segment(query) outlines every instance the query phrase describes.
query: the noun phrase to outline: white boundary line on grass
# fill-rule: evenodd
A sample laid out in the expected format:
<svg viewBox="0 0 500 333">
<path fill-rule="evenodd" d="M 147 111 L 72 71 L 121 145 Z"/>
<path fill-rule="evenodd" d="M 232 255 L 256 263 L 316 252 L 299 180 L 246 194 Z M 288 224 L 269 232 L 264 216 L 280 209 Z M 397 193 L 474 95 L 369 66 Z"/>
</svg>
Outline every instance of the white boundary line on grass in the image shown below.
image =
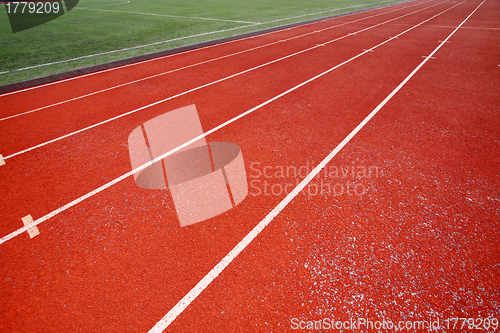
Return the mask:
<svg viewBox="0 0 500 333">
<path fill-rule="evenodd" d="M 74 58 L 58 61 L 37 65 L 22 68 L 9 71 L 0 72 L 0 74 L 5 74 L 14 72 L 42 67 L 51 65 L 64 63 L 83 59 L 103 55 L 110 54 L 118 52 L 127 51 L 135 49 L 157 45 L 174 41 L 202 36 L 216 33 L 225 32 L 246 27 L 250 27 L 252 25 L 247 25 L 238 27 L 226 29 L 186 36 L 175 38 L 157 42 L 136 46 L 128 48 L 121 49 L 108 51 L 94 54 L 82 56 Z M 89 74 L 85 74 L 84 76 L 90 75 L 95 73 L 91 73 Z M 31 87 L 36 88 L 41 86 Z M 20 90 L 25 91 L 29 89 Z M 59 80 L 55 82 L 60 82 Z M 50 84 L 46 84 L 45 86 Z"/>
<path fill-rule="evenodd" d="M 75 7 L 75 9 L 86 10 L 102 11 L 106 12 L 123 13 L 130 14 L 147 15 L 165 17 L 179 18 L 188 19 L 199 19 L 204 20 L 219 21 L 223 22 L 242 23 L 246 23 L 254 25 L 255 24 L 260 23 L 258 22 L 240 21 L 236 20 L 232 20 L 218 19 L 202 17 L 196 17 L 182 16 L 174 15 L 160 14 L 150 13 L 134 12 L 128 11 L 110 10 L 94 8 L 79 7 Z"/>
<path fill-rule="evenodd" d="M 208 32 L 187 36 L 180 37 L 157 42 L 126 48 L 97 53 L 64 60 L 41 64 L 17 69 L 13 70 L 0 72 L 0 75 L 19 71 L 31 69 L 74 61 L 92 57 L 125 51 L 157 45 L 170 42 L 213 34 L 230 31 L 243 28 L 281 21 L 309 15 L 315 15 L 320 13 L 313 13 L 311 14 L 306 14 L 294 17 L 280 19 L 268 22 L 258 23 L 251 25 L 240 26 L 238 27 Z M 385 0 L 380 2 L 370 3 L 334 9 L 330 10 L 329 12 L 337 11 L 345 9 L 363 6 L 374 5 L 390 2 L 393 0 Z M 39 87 L 38 86 L 4 94 L 2 96 L 22 91 L 30 90 Z M 77 77 L 80 77 L 95 74 L 95 72 L 83 75 Z M 56 83 L 55 82 L 42 85 L 41 86 L 45 86 Z M 65 80 L 74 79 L 74 78 L 65 79 Z M 61 82 L 62 80 L 56 82 Z"/>
<path fill-rule="evenodd" d="M 138 167 L 111 181 L 88 193 L 51 212 L 29 224 L 5 236 L 0 239 L 1 244 L 46 221 L 72 207 L 101 192 L 140 171 L 141 171 L 197 141 L 225 127 L 234 122 L 288 94 L 317 79 L 350 62 L 379 47 L 386 44 L 404 34 L 431 20 L 436 17 L 458 6 L 468 0 L 465 0 L 435 15 L 406 30 L 347 60 L 309 79 L 268 100 L 251 109 L 246 111 L 235 117 L 190 140 Z M 431 55 L 435 53 L 434 51 Z M 177 304 L 182 303 L 182 301 Z"/>
<path fill-rule="evenodd" d="M 316 45 L 288 55 L 274 60 L 234 74 L 188 90 L 141 107 L 127 112 L 81 129 L 58 137 L 39 144 L 11 154 L 2 158 L 5 160 L 31 151 L 61 140 L 75 135 L 110 122 L 121 118 L 145 109 L 162 103 L 201 89 L 230 79 L 247 73 L 278 62 L 295 56 L 318 48 L 334 42 L 357 34 L 364 31 L 372 29 L 392 21 L 394 21 L 413 14 L 436 6 L 450 1 L 446 0 L 424 8 L 423 8 L 377 24 L 337 38 L 323 43 L 320 45 Z"/>
<path fill-rule="evenodd" d="M 130 0 L 129 1 L 116 3 L 106 4 L 98 5 L 94 6 L 90 6 L 82 7 L 83 8 L 90 8 L 106 6 L 117 5 L 127 4 L 131 2 Z"/>
<path fill-rule="evenodd" d="M 289 194 L 257 225 L 194 287 L 148 332 L 150 333 L 157 333 L 161 332 L 169 326 L 201 293 L 261 232 L 309 183 L 352 139 L 392 98 L 423 66 L 444 44 L 477 10 L 486 0 L 483 1 L 446 39 L 403 80 L 357 127 L 327 156 L 296 186 L 290 194 Z"/>
<path fill-rule="evenodd" d="M 125 83 L 103 89 L 55 103 L 41 107 L 16 114 L 2 118 L 0 118 L 0 121 L 3 121 L 21 116 L 45 109 L 63 104 L 83 98 L 95 95 L 99 93 L 109 91 L 118 88 L 164 75 L 170 74 L 177 71 L 193 67 L 237 55 L 269 46 L 277 44 L 282 42 L 300 38 L 306 36 L 354 23 L 400 10 L 435 1 L 431 0 L 428 1 L 422 2 L 401 8 L 399 8 L 354 20 L 335 25 L 325 28 L 309 32 L 304 34 L 265 44 L 252 48 L 218 57 L 197 63 L 185 66 L 139 79 L 130 81 Z M 275 32 L 271 32 L 267 34 L 274 33 Z"/>
</svg>

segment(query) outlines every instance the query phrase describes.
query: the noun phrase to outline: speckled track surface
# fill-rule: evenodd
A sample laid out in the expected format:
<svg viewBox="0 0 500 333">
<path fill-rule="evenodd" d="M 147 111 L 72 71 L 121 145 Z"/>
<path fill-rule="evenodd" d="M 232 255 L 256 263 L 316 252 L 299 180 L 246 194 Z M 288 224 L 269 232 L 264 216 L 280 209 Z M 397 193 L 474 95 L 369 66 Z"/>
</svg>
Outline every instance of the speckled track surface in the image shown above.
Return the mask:
<svg viewBox="0 0 500 333">
<path fill-rule="evenodd" d="M 187 105 L 196 104 L 204 131 L 208 130 L 361 53 L 430 18 L 434 18 L 280 98 L 208 136 L 207 141 L 230 141 L 241 146 L 249 183 L 249 195 L 239 206 L 215 218 L 181 229 L 169 193 L 139 189 L 131 176 L 38 225 L 41 234 L 31 239 L 26 232 L 0 244 L 0 332 L 147 332 L 285 197 L 285 189 L 291 189 L 327 155 L 418 66 L 458 25 L 475 12 L 322 171 L 164 331 L 169 332 L 287 332 L 310 321 L 369 318 L 373 321 L 444 321 L 451 318 L 500 318 L 500 225 L 500 135 L 500 0 L 415 1 L 256 36 L 0 96 L 1 119 L 40 108 L 28 114 L 0 121 L 0 153 L 5 157 L 180 93 L 180 96 L 10 158 L 1 167 L 1 238 L 24 226 L 21 218 L 31 213 L 35 220 L 131 171 L 126 139 L 132 130 L 152 117 Z M 184 94 L 195 88 L 315 46 L 319 47 Z M 435 332 L 474 331 L 460 322 L 454 329 L 444 326 Z M 359 327 L 358 331 L 392 331 Z M 174 72 L 148 79 L 143 78 L 169 71 Z M 138 82 L 109 89 L 134 80 Z"/>
</svg>

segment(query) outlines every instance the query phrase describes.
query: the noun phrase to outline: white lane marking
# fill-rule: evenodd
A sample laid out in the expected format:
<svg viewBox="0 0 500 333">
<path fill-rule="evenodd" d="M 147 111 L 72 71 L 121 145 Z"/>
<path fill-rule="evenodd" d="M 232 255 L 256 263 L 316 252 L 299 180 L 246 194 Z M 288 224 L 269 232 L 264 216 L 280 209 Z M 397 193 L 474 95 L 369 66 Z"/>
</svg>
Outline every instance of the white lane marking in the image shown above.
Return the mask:
<svg viewBox="0 0 500 333">
<path fill-rule="evenodd" d="M 36 236 L 40 234 L 39 230 L 36 226 L 27 230 L 28 234 L 29 234 L 30 238 L 34 238 Z M 26 226 L 31 224 L 32 222 L 33 224 L 33 219 L 31 215 L 28 215 L 22 218 L 22 220 L 24 225 Z"/>
<path fill-rule="evenodd" d="M 161 332 L 169 326 L 201 293 L 214 280 L 270 223 L 310 182 L 352 139 L 392 98 L 418 71 L 430 58 L 427 57 L 359 124 L 346 138 L 307 175 L 271 212 L 255 227 L 194 287 L 148 332 L 155 333 Z M 485 1 L 485 0 L 446 38 L 449 39 L 474 13 Z M 433 55 L 438 51 L 444 43 L 442 43 L 430 54 Z"/>
<path fill-rule="evenodd" d="M 110 6 L 115 5 L 126 4 L 130 3 L 130 1 L 126 1 L 126 2 L 115 3 L 109 4 L 105 4 L 93 6 L 89 6 L 81 7 L 82 8 L 91 8 L 95 7 Z"/>
<path fill-rule="evenodd" d="M 460 29 L 464 29 L 483 30 L 500 30 L 500 28 L 490 27 L 492 28 L 482 27 L 463 27 Z M 438 28 L 453 29 L 456 27 L 452 26 L 448 26 L 434 25 L 428 25 L 425 27 L 432 28 Z M 396 23 L 391 25 L 400 26 L 411 26 L 411 24 L 399 24 Z"/>
<path fill-rule="evenodd" d="M 15 237 L 30 228 L 48 220 L 53 217 L 89 198 L 101 192 L 140 171 L 186 147 L 195 142 L 221 129 L 272 102 L 288 94 L 313 81 L 350 62 L 360 57 L 370 51 L 365 51 L 309 79 L 290 89 L 231 119 L 171 150 L 117 178 L 82 196 L 61 207 L 38 219 L 29 225 L 19 229 L 1 238 L 0 243 L 1 244 Z M 426 22 L 450 10 L 466 1 L 465 0 L 457 4 L 406 30 L 396 36 L 400 36 L 412 30 Z M 375 49 L 395 39 L 391 38 L 371 48 Z"/>
<path fill-rule="evenodd" d="M 436 57 L 422 56 L 424 58 L 436 59 Z"/>
<path fill-rule="evenodd" d="M 500 28 L 495 28 L 477 27 L 463 27 L 460 29 L 465 29 L 482 30 L 500 30 Z M 455 27 L 451 26 L 429 26 L 427 27 L 438 28 L 443 28 L 452 29 Z"/>
<path fill-rule="evenodd" d="M 66 100 L 17 114 L 5 117 L 0 119 L 2 121 L 14 118 L 52 107 L 87 97 L 121 87 L 164 75 L 172 73 L 176 71 L 193 67 L 232 56 L 255 50 L 280 43 L 310 35 L 315 33 L 319 33 L 324 31 L 360 21 L 390 13 L 402 9 L 395 9 L 389 11 L 358 19 L 352 21 L 344 22 L 340 24 L 317 30 L 300 35 L 277 41 L 241 51 L 194 64 L 146 77 L 121 84 L 104 89 Z M 402 8 L 405 9 L 422 4 L 422 2 L 414 5 L 409 6 Z M 317 44 L 321 46 L 325 44 Z M 425 2 L 431 2 L 430 0 Z M 433 6 L 429 6 L 428 8 Z M 8 95 L 6 94 L 2 96 Z"/>
<path fill-rule="evenodd" d="M 220 21 L 225 22 L 242 23 L 255 24 L 259 22 L 240 21 L 236 20 L 216 19 L 212 18 L 200 17 L 180 16 L 174 15 L 160 14 L 150 13 L 134 12 L 128 11 L 110 10 L 93 8 L 79 7 L 74 7 L 77 9 L 87 10 L 102 11 L 108 12 L 123 13 L 130 14 L 147 15 L 165 17 L 179 18 L 190 19 L 199 19 L 203 20 Z"/>
<path fill-rule="evenodd" d="M 230 79 L 247 73 L 283 60 L 315 49 L 322 46 L 315 45 L 315 46 L 302 50 L 274 60 L 223 78 L 191 89 L 144 106 L 127 112 L 100 122 L 81 129 L 36 145 L 25 149 L 4 157 L 5 160 L 34 150 L 83 132 L 110 122 L 121 118 L 145 109 L 187 94 L 201 89 Z M 449 1 L 447 0 L 440 3 L 411 12 L 406 14 L 358 31 L 361 32 L 372 29 L 389 22 L 402 18 Z M 326 42 L 324 44 L 329 44 L 348 37 L 353 34 L 349 34 Z M 371 52 L 369 49 L 365 52 Z"/>
<path fill-rule="evenodd" d="M 0 153 L 0 166 L 2 166 L 6 164 L 6 163 L 2 155 Z"/>
<path fill-rule="evenodd" d="M 0 74 L 5 74 L 20 71 L 32 69 L 40 67 L 63 63 L 79 60 L 92 57 L 141 48 L 157 45 L 170 42 L 213 34 L 249 27 L 252 25 L 247 25 L 238 27 L 214 31 L 176 38 L 142 45 L 126 48 L 98 53 L 64 60 L 41 64 L 17 69 L 0 72 Z M 55 84 L 69 80 L 96 74 L 97 73 L 89 73 L 73 78 L 66 79 L 20 90 L 4 94 L 2 96 L 34 89 L 44 86 Z M 330 10 L 332 11 L 337 11 L 361 6 L 391 2 L 393 0 L 385 1 L 346 7 L 335 9 Z M 267 24 L 289 19 L 294 19 L 292 18 L 284 18 L 278 20 L 254 24 L 256 25 L 254 26 Z M 105 70 L 107 71 L 116 69 L 117 68 Z M 375 8 L 371 10 L 376 10 L 380 8 Z M 305 14 L 309 16 L 314 14 Z M 137 63 L 129 65 L 136 65 Z M 399 3 L 395 3 L 396 6 Z"/>
</svg>

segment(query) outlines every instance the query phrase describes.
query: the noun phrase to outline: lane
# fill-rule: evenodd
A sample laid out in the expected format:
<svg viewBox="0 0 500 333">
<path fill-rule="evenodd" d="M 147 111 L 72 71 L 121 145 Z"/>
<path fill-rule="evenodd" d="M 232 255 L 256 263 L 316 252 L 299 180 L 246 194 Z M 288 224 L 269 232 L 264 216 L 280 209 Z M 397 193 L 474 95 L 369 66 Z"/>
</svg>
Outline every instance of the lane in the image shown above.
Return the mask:
<svg viewBox="0 0 500 333">
<path fill-rule="evenodd" d="M 61 214 L 48 224 L 39 226 L 43 236 L 32 239 L 18 237 L 2 245 L 0 251 L 5 263 L 1 278 L 10 294 L 4 300 L 7 329 L 35 331 L 42 326 L 74 331 L 146 331 L 222 258 L 281 200 L 283 196 L 251 196 L 240 207 L 214 219 L 189 228 L 178 228 L 170 199 L 158 193 L 137 189 L 132 182 L 118 184 L 104 195 L 83 204 L 75 210 Z M 210 136 L 208 141 L 228 141 L 238 143 L 242 149 L 247 167 L 254 161 L 263 166 L 316 164 L 339 142 L 422 60 L 420 52 L 427 49 L 431 52 L 435 48 L 441 32 L 427 31 L 396 40 L 367 57 L 363 57 L 282 100 L 265 107 L 265 115 L 256 113 Z M 258 264 L 259 260 L 285 268 L 287 255 L 274 248 L 286 248 L 291 245 L 274 236 L 272 247 L 261 238 L 250 250 L 249 254 L 259 272 L 249 271 L 247 284 L 229 284 L 234 290 L 229 298 L 222 296 L 235 309 L 206 306 L 216 299 L 194 304 L 199 320 L 179 322 L 182 331 L 194 331 L 210 318 L 213 324 L 205 326 L 209 331 L 226 320 L 223 314 L 210 315 L 218 310 L 230 315 L 254 308 L 256 317 L 233 317 L 247 327 L 258 327 L 261 318 L 270 325 L 276 324 L 276 311 L 261 305 L 262 296 L 274 291 L 272 282 L 282 283 L 266 265 Z M 231 90 L 213 87 L 205 94 L 178 101 L 179 105 L 196 103 L 200 110 L 212 110 L 201 115 L 203 125 L 218 125 L 217 113 L 223 105 L 236 114 L 248 105 L 255 105 L 267 86 L 259 86 L 245 98 L 227 99 L 228 93 L 240 90 L 250 82 L 236 82 Z M 301 238 L 293 236 L 296 241 L 301 241 L 299 249 L 293 244 L 297 259 L 305 258 L 314 238 L 310 223 L 305 225 Z M 336 209 L 328 203 L 328 207 L 312 207 L 312 212 L 318 214 L 319 226 L 327 226 L 323 219 Z M 307 270 L 299 270 L 286 275 L 305 285 L 310 281 L 296 277 L 307 277 Z M 306 209 L 297 208 L 295 221 L 307 220 L 306 214 L 311 214 L 311 200 Z M 244 277 L 241 271 L 230 270 L 229 279 L 235 282 Z M 254 286 L 253 299 L 241 299 L 247 291 L 244 286 Z M 255 76 L 254 84 L 266 81 L 266 75 Z M 291 295 L 285 291 L 295 284 L 282 285 L 282 295 Z M 127 166 L 127 160 L 116 161 L 115 167 Z M 32 302 L 46 304 L 45 308 L 29 306 Z M 358 151 L 360 161 L 365 161 L 364 151 Z M 298 296 L 307 289 L 296 288 Z M 296 303 L 283 303 L 293 309 Z M 235 262 L 233 268 L 240 268 L 240 262 Z M 274 314 L 273 321 L 269 320 L 268 313 Z M 66 179 L 73 177 L 71 173 L 66 173 Z M 126 146 L 121 151 L 126 158 Z M 323 58 L 330 52 L 325 48 Z M 143 119 L 134 119 L 136 125 Z M 264 288 L 262 281 L 270 282 Z"/>
</svg>

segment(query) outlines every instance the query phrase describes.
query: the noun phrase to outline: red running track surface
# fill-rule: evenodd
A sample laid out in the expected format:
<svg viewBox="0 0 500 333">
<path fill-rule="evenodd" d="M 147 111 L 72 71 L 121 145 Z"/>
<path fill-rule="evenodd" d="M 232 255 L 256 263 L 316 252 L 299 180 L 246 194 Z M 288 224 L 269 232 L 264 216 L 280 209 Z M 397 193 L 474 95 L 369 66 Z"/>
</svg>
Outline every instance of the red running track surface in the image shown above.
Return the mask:
<svg viewBox="0 0 500 333">
<path fill-rule="evenodd" d="M 207 141 L 228 141 L 241 146 L 249 183 L 249 196 L 236 208 L 204 222 L 180 228 L 169 193 L 140 189 L 131 176 L 37 225 L 41 234 L 31 239 L 26 231 L 0 244 L 0 331 L 14 332 L 148 332 L 254 228 L 285 198 L 286 194 L 343 141 L 421 62 L 428 60 L 326 166 L 177 317 L 164 332 L 285 332 L 308 321 L 369 318 L 373 321 L 415 321 L 460 318 L 500 318 L 499 294 L 500 146 L 499 88 L 500 80 L 500 1 L 413 1 L 235 41 L 21 91 L 0 95 L 1 119 L 32 111 L 0 122 L 0 153 L 7 159 L 1 168 L 2 238 L 24 226 L 21 218 L 29 214 L 36 220 L 131 171 L 126 138 L 133 129 L 153 117 L 195 103 L 205 132 L 339 65 L 343 64 L 207 136 Z M 303 174 L 279 176 L 279 167 L 302 168 Z M 101 122 L 105 123 L 69 136 L 59 138 Z M 55 139 L 52 143 L 16 154 Z M 104 122 L 133 110 L 131 114 Z M 446 40 L 431 58 L 426 58 Z"/>
</svg>

